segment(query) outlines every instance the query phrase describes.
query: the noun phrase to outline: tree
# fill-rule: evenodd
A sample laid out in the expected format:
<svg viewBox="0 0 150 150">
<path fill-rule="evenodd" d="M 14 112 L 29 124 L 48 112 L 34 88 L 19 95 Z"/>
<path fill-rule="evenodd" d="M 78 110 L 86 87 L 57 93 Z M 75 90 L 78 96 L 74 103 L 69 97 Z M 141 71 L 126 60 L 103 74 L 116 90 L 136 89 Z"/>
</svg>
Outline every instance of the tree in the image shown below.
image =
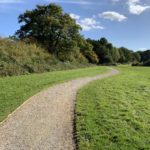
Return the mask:
<svg viewBox="0 0 150 150">
<path fill-rule="evenodd" d="M 97 55 L 99 60 L 99 63 L 107 64 L 118 63 L 118 62 L 121 63 L 129 63 L 135 61 L 135 60 L 138 61 L 140 60 L 140 55 L 135 52 L 132 51 L 127 49 L 128 48 L 123 47 L 119 48 L 114 47 L 112 44 L 113 43 L 108 42 L 108 40 L 104 37 L 99 40 L 95 40 L 87 39 L 87 43 L 88 42 L 93 45 L 93 52 L 94 50 Z M 141 52 L 140 54 L 142 55 Z"/>
<path fill-rule="evenodd" d="M 133 61 L 132 57 L 133 59 L 132 54 L 133 52 L 124 47 L 120 47 L 119 50 L 120 55 L 120 59 L 119 62 L 122 63 L 128 63 Z"/>
<path fill-rule="evenodd" d="M 73 50 L 73 45 L 76 45 L 75 41 L 80 35 L 79 30 L 81 29 L 79 25 L 77 25 L 74 19 L 73 19 L 67 14 L 63 12 L 62 8 L 54 4 L 48 4 L 50 5 L 45 5 L 41 6 L 37 5 L 35 9 L 30 11 L 27 11 L 19 16 L 19 23 L 23 24 L 20 28 L 16 33 L 16 37 L 19 39 L 31 39 L 34 41 L 36 41 L 46 48 L 51 53 L 56 54 L 54 55 L 59 55 L 59 54 L 61 50 L 66 51 L 64 50 L 68 51 L 69 47 Z"/>
<path fill-rule="evenodd" d="M 93 50 L 93 48 L 92 44 L 91 44 L 84 39 L 85 38 L 80 38 L 79 43 L 80 50 L 83 55 L 87 58 L 90 63 L 98 64 L 97 63 L 99 62 L 98 58 L 96 54 Z"/>
<path fill-rule="evenodd" d="M 120 57 L 118 61 L 120 63 L 125 63 L 126 61 L 125 55 L 124 54 L 124 50 L 123 52 L 121 48 L 118 49 L 120 56 Z"/>
<path fill-rule="evenodd" d="M 109 44 L 106 38 L 101 38 L 100 40 L 94 41 L 94 40 L 90 42 L 93 43 L 94 49 L 93 49 L 98 56 L 99 60 L 99 63 L 110 63 L 108 64 L 113 63 L 112 53 L 113 47 L 113 46 L 110 42 Z"/>
<path fill-rule="evenodd" d="M 114 47 L 113 46 L 112 55 L 113 61 L 117 63 L 118 62 L 120 58 L 120 54 L 118 48 Z"/>
<path fill-rule="evenodd" d="M 139 53 L 138 52 L 134 52 L 133 51 L 132 56 L 133 61 L 140 62 L 141 61 L 141 57 Z"/>
<path fill-rule="evenodd" d="M 108 43 L 107 39 L 103 37 L 99 40 L 99 43 L 102 45 L 107 45 Z"/>
<path fill-rule="evenodd" d="M 137 52 L 139 53 L 141 58 L 141 62 L 144 62 L 150 60 L 150 50 L 145 50 L 147 51 L 141 51 Z"/>
</svg>

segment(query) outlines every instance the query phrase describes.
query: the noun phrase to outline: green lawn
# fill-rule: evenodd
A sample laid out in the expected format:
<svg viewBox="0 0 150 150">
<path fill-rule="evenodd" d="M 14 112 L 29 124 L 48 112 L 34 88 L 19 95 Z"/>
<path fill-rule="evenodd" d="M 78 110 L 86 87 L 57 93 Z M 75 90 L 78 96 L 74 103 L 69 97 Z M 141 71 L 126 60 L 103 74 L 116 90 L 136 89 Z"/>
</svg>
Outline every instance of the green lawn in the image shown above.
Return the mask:
<svg viewBox="0 0 150 150">
<path fill-rule="evenodd" d="M 13 111 L 27 99 L 33 95 L 41 90 L 57 83 L 61 83 L 62 82 L 80 77 L 91 76 L 95 76 L 95 75 L 103 73 L 109 70 L 105 67 L 88 67 L 90 68 L 79 69 L 64 71 L 59 71 L 47 73 L 38 74 L 26 75 L 21 76 L 11 77 L 0 78 L 0 121 L 2 121 L 4 119 Z"/>
<path fill-rule="evenodd" d="M 76 117 L 77 143 L 80 150 L 150 150 L 150 68 L 138 67 L 118 67 L 118 70 L 120 70 L 121 74 L 106 79 L 95 81 L 89 84 L 79 91 L 77 96 L 76 111 Z"/>
</svg>

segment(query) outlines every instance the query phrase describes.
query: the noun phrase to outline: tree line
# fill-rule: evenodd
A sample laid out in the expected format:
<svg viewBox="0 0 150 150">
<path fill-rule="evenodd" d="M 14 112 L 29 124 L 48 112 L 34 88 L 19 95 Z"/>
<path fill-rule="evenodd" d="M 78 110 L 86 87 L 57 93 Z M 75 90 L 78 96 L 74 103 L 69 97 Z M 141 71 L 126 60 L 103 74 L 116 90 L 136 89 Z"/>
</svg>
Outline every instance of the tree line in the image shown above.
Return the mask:
<svg viewBox="0 0 150 150">
<path fill-rule="evenodd" d="M 29 10 L 19 16 L 19 23 L 22 24 L 19 30 L 15 34 L 12 38 L 18 40 L 24 41 L 27 43 L 35 43 L 43 48 L 56 57 L 61 61 L 66 61 L 75 62 L 73 61 L 82 62 L 87 62 L 95 64 L 109 64 L 124 63 L 139 62 L 145 60 L 145 55 L 147 55 L 147 52 L 144 53 L 140 52 L 134 52 L 124 47 L 119 48 L 115 47 L 110 43 L 108 42 L 106 38 L 102 38 L 98 40 L 86 39 L 80 34 L 81 27 L 79 26 L 73 18 L 71 18 L 69 14 L 65 13 L 61 7 L 53 3 L 47 5 L 37 5 L 36 8 L 30 11 Z"/>
<path fill-rule="evenodd" d="M 150 66 L 150 50 L 145 50 L 147 51 L 138 51 L 138 52 L 140 55 L 140 60 L 141 64 L 138 65 L 149 66 Z"/>
</svg>

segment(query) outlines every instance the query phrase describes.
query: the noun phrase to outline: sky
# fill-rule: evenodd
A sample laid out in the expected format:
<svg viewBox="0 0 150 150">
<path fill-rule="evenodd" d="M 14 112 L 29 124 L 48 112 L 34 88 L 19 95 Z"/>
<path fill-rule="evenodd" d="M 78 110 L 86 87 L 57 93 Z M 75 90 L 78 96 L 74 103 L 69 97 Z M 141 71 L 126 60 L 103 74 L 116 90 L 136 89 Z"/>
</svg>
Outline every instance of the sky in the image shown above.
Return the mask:
<svg viewBox="0 0 150 150">
<path fill-rule="evenodd" d="M 135 51 L 140 50 L 150 49 L 150 0 L 0 0 L 0 36 L 5 37 L 9 36 L 14 34 L 17 29 L 21 26 L 18 23 L 18 16 L 26 10 L 30 10 L 35 8 L 37 4 L 40 5 L 52 3 L 55 3 L 59 5 L 63 8 L 64 12 L 69 13 L 71 17 L 75 19 L 77 24 L 79 24 L 82 28 L 81 34 L 86 38 L 99 39 L 103 37 L 107 38 L 114 46 L 119 47 L 123 46 Z"/>
</svg>

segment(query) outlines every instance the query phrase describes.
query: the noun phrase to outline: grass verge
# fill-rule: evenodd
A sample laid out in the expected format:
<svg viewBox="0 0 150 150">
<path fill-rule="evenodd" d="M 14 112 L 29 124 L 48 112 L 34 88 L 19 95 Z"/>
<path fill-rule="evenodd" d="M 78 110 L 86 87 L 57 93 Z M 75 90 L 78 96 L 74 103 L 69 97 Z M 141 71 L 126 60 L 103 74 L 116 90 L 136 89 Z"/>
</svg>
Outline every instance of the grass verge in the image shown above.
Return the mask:
<svg viewBox="0 0 150 150">
<path fill-rule="evenodd" d="M 76 125 L 78 146 L 79 150 L 150 150 L 150 68 L 138 67 L 121 67 L 117 69 L 119 69 L 122 74 L 105 79 L 95 81 L 89 84 L 82 89 L 80 91 L 77 96 L 76 113 Z"/>
<path fill-rule="evenodd" d="M 19 106 L 27 99 L 41 90 L 49 86 L 69 80 L 81 77 L 98 75 L 108 70 L 106 67 L 88 67 L 90 68 L 78 69 L 71 70 L 65 71 L 58 71 L 46 73 L 39 74 L 25 75 L 20 76 L 8 77 L 0 78 L 0 121 L 2 121 L 4 119 L 13 111 Z"/>
</svg>

